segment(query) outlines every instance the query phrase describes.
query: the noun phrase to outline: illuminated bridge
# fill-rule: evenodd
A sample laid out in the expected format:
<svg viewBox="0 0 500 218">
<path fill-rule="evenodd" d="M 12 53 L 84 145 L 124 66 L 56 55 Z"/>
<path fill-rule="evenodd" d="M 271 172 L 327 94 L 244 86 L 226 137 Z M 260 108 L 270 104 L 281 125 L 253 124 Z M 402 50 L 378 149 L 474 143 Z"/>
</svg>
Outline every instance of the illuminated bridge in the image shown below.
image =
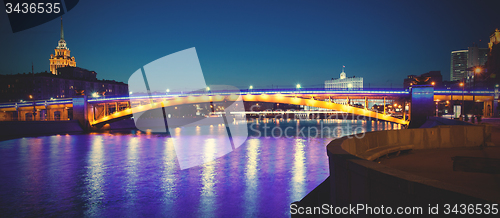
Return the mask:
<svg viewBox="0 0 500 218">
<path fill-rule="evenodd" d="M 67 120 L 82 115 L 74 109 L 74 104 L 87 105 L 84 113 L 87 121 L 92 126 L 101 125 L 132 116 L 132 111 L 139 112 L 164 107 L 170 107 L 189 104 L 210 103 L 229 101 L 242 100 L 246 102 L 264 102 L 306 106 L 326 109 L 374 118 L 401 124 L 408 124 L 408 120 L 391 116 L 383 111 L 373 111 L 368 106 L 370 102 L 380 102 L 389 103 L 397 101 L 411 103 L 411 90 L 397 89 L 256 89 L 252 90 L 240 90 L 240 92 L 228 91 L 205 91 L 185 93 L 178 93 L 172 92 L 166 93 L 137 94 L 132 97 L 112 97 L 90 98 L 83 102 L 84 98 L 42 100 L 0 104 L 0 121 L 13 120 L 23 121 L 27 120 Z M 495 105 L 495 95 L 498 96 L 498 91 L 437 90 L 432 89 L 434 101 L 451 101 L 451 100 L 484 102 L 484 104 Z M 352 101 L 361 103 L 355 106 L 349 103 Z M 37 113 L 33 119 L 33 112 L 35 108 Z"/>
</svg>

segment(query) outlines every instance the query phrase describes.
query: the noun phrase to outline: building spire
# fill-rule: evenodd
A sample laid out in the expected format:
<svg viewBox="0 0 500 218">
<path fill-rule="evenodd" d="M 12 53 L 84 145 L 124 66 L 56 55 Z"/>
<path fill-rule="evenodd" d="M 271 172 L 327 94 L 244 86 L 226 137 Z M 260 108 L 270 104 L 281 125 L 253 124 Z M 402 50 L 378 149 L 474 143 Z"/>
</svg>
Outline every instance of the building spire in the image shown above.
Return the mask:
<svg viewBox="0 0 500 218">
<path fill-rule="evenodd" d="M 343 73 L 344 73 L 345 65 L 343 65 L 342 72 Z"/>
<path fill-rule="evenodd" d="M 342 71 L 340 75 L 340 79 L 345 79 L 346 77 L 346 75 L 344 71 L 345 66 L 343 65 Z"/>
<path fill-rule="evenodd" d="M 64 40 L 63 23 L 62 16 L 61 17 L 61 40 Z"/>
</svg>

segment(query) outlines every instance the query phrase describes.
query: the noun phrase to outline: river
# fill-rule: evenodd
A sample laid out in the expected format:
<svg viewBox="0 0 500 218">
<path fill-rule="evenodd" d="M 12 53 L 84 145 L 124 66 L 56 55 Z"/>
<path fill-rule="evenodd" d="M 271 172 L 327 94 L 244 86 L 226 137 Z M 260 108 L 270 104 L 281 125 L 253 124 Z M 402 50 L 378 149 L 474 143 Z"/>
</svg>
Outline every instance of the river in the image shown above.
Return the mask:
<svg viewBox="0 0 500 218">
<path fill-rule="evenodd" d="M 0 142 L 0 215 L 11 217 L 39 216 L 90 217 L 290 217 L 290 203 L 301 199 L 329 176 L 326 146 L 332 139 L 349 134 L 391 129 L 399 129 L 400 125 L 379 121 L 335 120 L 318 120 L 250 119 L 248 123 L 249 137 L 243 144 L 230 153 L 205 164 L 181 170 L 178 162 L 173 139 L 165 135 L 133 130 L 80 134 L 19 138 Z M 226 130 L 217 126 L 213 129 L 218 134 Z"/>
</svg>

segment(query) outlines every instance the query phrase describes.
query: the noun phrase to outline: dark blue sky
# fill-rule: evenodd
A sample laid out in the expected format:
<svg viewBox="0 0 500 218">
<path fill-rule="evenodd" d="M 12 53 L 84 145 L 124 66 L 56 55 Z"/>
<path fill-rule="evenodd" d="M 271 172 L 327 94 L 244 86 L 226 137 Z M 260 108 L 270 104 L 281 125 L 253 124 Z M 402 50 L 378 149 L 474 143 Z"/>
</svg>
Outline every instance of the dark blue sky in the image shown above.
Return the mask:
<svg viewBox="0 0 500 218">
<path fill-rule="evenodd" d="M 320 85 L 327 79 L 338 77 L 344 64 L 348 76 L 364 76 L 365 87 L 392 87 L 402 87 L 403 79 L 410 74 L 420 74 L 433 70 L 441 70 L 444 79 L 449 80 L 451 50 L 465 49 L 474 42 L 479 43 L 480 47 L 487 47 L 490 32 L 500 27 L 499 0 L 483 1 L 328 1 L 324 0 L 300 1 L 255 0 L 247 1 L 237 0 L 225 1 L 213 0 L 191 1 L 96 1 L 84 0 L 64 16 L 65 39 L 79 67 L 97 71 L 99 79 L 111 79 L 127 82 L 130 75 L 142 66 L 163 56 L 192 47 L 196 47 L 207 84 L 226 84 L 240 87 L 293 86 L 297 83 L 307 86 Z M 59 39 L 59 18 L 23 32 L 12 33 L 6 12 L 0 14 L 0 73 L 5 74 L 29 72 L 33 61 L 36 72 L 49 70 L 49 59 Z"/>
</svg>

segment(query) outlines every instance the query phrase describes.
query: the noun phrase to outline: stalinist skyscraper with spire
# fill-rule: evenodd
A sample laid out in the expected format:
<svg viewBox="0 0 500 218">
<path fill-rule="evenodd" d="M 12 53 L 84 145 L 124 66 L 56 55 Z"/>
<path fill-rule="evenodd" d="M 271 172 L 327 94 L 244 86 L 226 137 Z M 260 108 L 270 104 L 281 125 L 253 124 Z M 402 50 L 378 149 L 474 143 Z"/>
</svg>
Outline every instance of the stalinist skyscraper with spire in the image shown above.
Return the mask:
<svg viewBox="0 0 500 218">
<path fill-rule="evenodd" d="M 57 69 L 62 67 L 66 67 L 68 66 L 72 67 L 76 67 L 76 63 L 75 58 L 70 56 L 70 51 L 68 47 L 66 45 L 64 38 L 63 26 L 62 17 L 61 18 L 61 34 L 59 42 L 58 40 L 58 45 L 55 49 L 55 54 L 51 54 L 50 63 L 50 70 L 52 74 L 58 75 Z"/>
</svg>

